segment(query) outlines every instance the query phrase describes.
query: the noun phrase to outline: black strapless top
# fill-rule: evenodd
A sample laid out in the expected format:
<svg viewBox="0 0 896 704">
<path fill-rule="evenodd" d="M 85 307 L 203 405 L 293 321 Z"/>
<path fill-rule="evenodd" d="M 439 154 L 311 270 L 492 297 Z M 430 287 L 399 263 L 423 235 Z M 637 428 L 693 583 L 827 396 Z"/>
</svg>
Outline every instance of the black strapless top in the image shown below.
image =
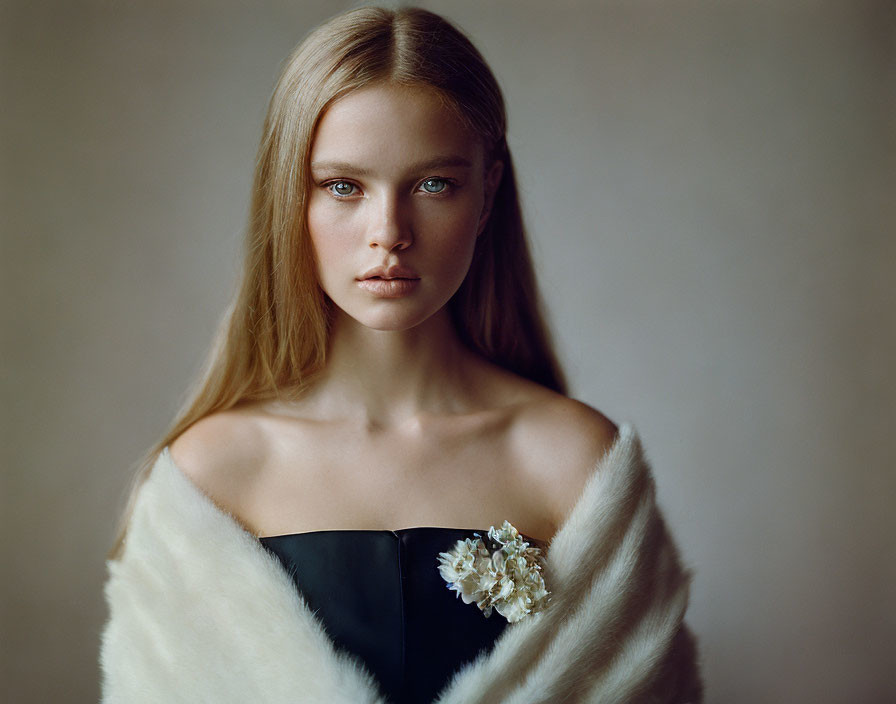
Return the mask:
<svg viewBox="0 0 896 704">
<path fill-rule="evenodd" d="M 385 697 L 396 704 L 423 704 L 431 702 L 461 665 L 475 658 L 481 649 L 490 648 L 509 622 L 495 610 L 488 619 L 475 603 L 467 604 L 448 585 L 438 571 L 438 553 L 451 550 L 458 540 L 487 535 L 488 530 L 433 527 L 416 527 L 397 530 L 328 530 L 259 538 L 261 544 L 278 557 L 292 577 L 311 610 L 316 612 L 336 646 L 361 658 L 380 683 Z M 540 542 L 524 536 L 531 544 L 541 546 Z"/>
</svg>

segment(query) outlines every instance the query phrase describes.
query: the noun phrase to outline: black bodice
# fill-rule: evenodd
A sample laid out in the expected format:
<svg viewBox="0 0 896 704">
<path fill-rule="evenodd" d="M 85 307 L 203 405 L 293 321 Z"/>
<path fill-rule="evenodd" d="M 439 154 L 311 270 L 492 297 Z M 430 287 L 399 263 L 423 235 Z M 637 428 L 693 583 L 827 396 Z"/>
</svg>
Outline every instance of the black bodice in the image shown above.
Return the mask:
<svg viewBox="0 0 896 704">
<path fill-rule="evenodd" d="M 424 704 L 432 701 L 447 683 L 453 672 L 484 648 L 490 648 L 509 623 L 495 610 L 487 619 L 475 603 L 467 604 L 449 587 L 438 571 L 438 553 L 452 549 L 457 540 L 487 535 L 488 530 L 433 527 L 416 527 L 397 530 L 328 530 L 259 538 L 260 542 L 281 560 L 312 611 L 316 612 L 336 646 L 358 656 L 379 681 L 386 699 L 397 704 Z"/>
</svg>

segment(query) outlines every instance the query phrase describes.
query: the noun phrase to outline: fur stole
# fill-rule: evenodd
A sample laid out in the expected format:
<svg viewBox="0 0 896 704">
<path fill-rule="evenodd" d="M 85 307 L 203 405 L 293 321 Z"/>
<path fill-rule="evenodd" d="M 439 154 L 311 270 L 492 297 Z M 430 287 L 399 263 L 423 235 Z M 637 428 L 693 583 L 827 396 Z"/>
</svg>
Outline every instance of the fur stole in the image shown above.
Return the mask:
<svg viewBox="0 0 896 704">
<path fill-rule="evenodd" d="M 166 447 L 139 491 L 121 559 L 108 561 L 105 595 L 110 614 L 101 635 L 102 702 L 107 704 L 174 703 L 241 703 L 386 704 L 376 681 L 359 659 L 334 647 L 322 624 L 308 607 L 280 562 L 230 515 L 218 507 L 175 466 Z M 491 649 L 485 649 L 456 672 L 435 700 L 437 704 L 670 703 L 702 702 L 694 640 L 683 620 L 688 600 L 690 576 L 684 569 L 655 502 L 654 482 L 637 433 L 631 423 L 623 423 L 612 447 L 597 462 L 577 502 L 550 543 L 545 556 L 544 580 L 553 597 L 545 610 L 508 625 Z"/>
</svg>

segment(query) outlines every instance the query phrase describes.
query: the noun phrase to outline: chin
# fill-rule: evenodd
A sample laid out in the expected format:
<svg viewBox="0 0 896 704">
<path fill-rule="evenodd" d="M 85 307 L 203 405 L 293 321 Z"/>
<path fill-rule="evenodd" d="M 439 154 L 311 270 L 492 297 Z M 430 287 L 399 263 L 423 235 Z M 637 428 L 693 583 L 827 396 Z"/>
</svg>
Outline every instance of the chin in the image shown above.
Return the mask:
<svg viewBox="0 0 896 704">
<path fill-rule="evenodd" d="M 362 325 L 371 329 L 383 331 L 403 331 L 415 327 L 430 317 L 430 314 L 422 314 L 418 313 L 414 314 L 408 313 L 403 314 L 398 311 L 392 311 L 381 315 L 369 314 L 359 316 L 354 319 Z"/>
<path fill-rule="evenodd" d="M 364 295 L 359 299 L 352 291 L 336 300 L 328 294 L 332 305 L 338 310 L 337 314 L 355 323 L 374 330 L 398 332 L 411 329 L 423 323 L 441 311 L 450 299 L 450 295 L 445 301 L 435 300 L 431 297 L 417 295 L 395 299 L 377 299 Z"/>
<path fill-rule="evenodd" d="M 373 330 L 388 331 L 401 331 L 411 329 L 428 319 L 435 311 L 423 310 L 417 305 L 410 305 L 406 302 L 399 303 L 391 302 L 385 305 L 381 304 L 341 305 L 334 300 L 333 304 L 339 311 L 339 315 L 351 322 Z"/>
</svg>

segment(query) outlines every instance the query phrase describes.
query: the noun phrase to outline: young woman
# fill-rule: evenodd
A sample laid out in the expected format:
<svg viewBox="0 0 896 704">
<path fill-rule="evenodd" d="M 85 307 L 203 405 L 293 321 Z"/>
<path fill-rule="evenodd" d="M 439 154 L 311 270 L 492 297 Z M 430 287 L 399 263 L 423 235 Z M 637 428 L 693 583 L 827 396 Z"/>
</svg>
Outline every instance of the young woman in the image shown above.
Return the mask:
<svg viewBox="0 0 896 704">
<path fill-rule="evenodd" d="M 558 702 L 699 701 L 693 640 L 683 622 L 689 582 L 655 505 L 651 475 L 635 430 L 568 396 L 543 318 L 522 224 L 500 88 L 479 53 L 455 27 L 425 10 L 362 8 L 337 17 L 314 31 L 288 59 L 270 103 L 256 169 L 244 277 L 202 381 L 177 421 L 146 458 L 109 562 L 106 595 L 110 610 L 101 648 L 104 702 Z"/>
</svg>

